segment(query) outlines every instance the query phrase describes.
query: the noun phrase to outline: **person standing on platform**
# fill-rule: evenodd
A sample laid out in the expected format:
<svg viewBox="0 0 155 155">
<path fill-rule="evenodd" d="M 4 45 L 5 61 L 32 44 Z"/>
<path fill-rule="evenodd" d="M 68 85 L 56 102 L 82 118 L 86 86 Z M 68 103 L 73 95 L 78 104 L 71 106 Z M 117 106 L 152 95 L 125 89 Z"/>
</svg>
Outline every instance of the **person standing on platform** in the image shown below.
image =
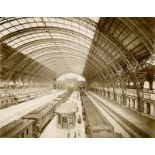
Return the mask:
<svg viewBox="0 0 155 155">
<path fill-rule="evenodd" d="M 77 137 L 77 133 L 75 131 L 74 136 L 75 139 Z"/>
<path fill-rule="evenodd" d="M 81 135 L 80 131 L 78 131 L 78 137 L 82 136 Z"/>
<path fill-rule="evenodd" d="M 67 136 L 69 139 L 70 137 L 70 133 L 68 131 Z"/>
</svg>

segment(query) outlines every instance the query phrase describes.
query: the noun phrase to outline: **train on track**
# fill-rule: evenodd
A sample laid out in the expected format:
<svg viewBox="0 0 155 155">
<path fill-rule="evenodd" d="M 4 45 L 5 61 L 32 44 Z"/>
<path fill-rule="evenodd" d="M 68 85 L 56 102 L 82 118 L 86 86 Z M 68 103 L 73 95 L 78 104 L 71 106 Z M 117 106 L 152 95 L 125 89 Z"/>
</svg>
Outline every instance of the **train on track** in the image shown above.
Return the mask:
<svg viewBox="0 0 155 155">
<path fill-rule="evenodd" d="M 84 93 L 86 92 L 81 91 L 80 93 L 82 102 L 83 110 L 83 117 L 85 122 L 86 134 L 88 138 L 116 138 L 120 137 L 120 135 L 115 133 L 114 130 L 113 126 L 110 123 L 106 118 L 98 109 L 92 102 L 89 97 Z"/>
<path fill-rule="evenodd" d="M 72 92 L 70 91 L 68 91 L 61 95 L 60 95 L 55 99 L 51 101 L 45 105 L 38 108 L 24 116 L 23 117 L 8 124 L 7 125 L 0 128 L 0 137 L 3 138 L 30 138 L 35 137 L 35 138 L 39 137 L 42 132 L 46 126 L 52 119 L 55 115 L 55 111 L 59 106 L 65 102 Z"/>
<path fill-rule="evenodd" d="M 42 93 L 44 92 L 39 93 L 41 92 L 36 93 L 35 91 L 34 93 L 30 92 L 32 93 L 19 94 L 15 95 L 1 96 L 0 99 L 0 109 L 3 109 L 11 106 L 14 105 L 30 100 L 34 99 L 35 98 L 40 97 L 46 94 L 46 92 Z"/>
</svg>

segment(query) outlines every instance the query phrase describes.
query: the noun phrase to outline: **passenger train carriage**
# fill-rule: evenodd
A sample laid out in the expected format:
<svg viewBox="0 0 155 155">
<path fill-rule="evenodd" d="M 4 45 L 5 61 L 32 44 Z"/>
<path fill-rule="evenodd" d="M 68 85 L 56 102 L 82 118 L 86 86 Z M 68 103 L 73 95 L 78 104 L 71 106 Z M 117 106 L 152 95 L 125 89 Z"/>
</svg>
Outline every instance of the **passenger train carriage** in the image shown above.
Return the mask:
<svg viewBox="0 0 155 155">
<path fill-rule="evenodd" d="M 110 123 L 105 117 L 97 108 L 92 102 L 87 95 L 83 92 L 81 92 L 81 96 L 83 108 L 83 113 L 85 121 L 86 133 L 87 137 L 90 138 L 108 138 L 112 137 L 113 138 L 121 136 L 119 135 L 114 133 L 114 129 L 112 125 Z"/>
<path fill-rule="evenodd" d="M 57 98 L 51 101 L 45 105 L 38 108 L 24 116 L 18 120 L 16 120 L 12 122 L 1 128 L 0 129 L 0 137 L 9 138 L 24 138 L 39 137 L 41 133 L 48 123 L 55 115 L 56 114 L 55 111 L 61 104 L 63 104 L 66 99 L 67 99 L 66 96 L 69 97 L 69 95 L 72 93 L 70 92 L 66 93 L 65 94 L 65 95 L 61 95 Z"/>
</svg>

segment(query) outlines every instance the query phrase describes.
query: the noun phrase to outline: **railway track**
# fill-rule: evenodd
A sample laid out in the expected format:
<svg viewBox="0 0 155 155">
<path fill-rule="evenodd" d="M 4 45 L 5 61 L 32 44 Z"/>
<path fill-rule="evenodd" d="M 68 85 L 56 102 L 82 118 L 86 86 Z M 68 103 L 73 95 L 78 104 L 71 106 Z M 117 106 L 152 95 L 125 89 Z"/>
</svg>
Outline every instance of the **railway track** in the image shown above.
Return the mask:
<svg viewBox="0 0 155 155">
<path fill-rule="evenodd" d="M 119 124 L 130 136 L 130 137 L 135 138 L 152 138 L 149 135 L 142 130 L 137 127 L 132 123 L 123 117 L 119 114 L 117 113 L 106 105 L 96 97 L 93 95 L 89 93 L 87 93 L 88 97 L 92 98 L 100 107 L 104 110 Z"/>
</svg>

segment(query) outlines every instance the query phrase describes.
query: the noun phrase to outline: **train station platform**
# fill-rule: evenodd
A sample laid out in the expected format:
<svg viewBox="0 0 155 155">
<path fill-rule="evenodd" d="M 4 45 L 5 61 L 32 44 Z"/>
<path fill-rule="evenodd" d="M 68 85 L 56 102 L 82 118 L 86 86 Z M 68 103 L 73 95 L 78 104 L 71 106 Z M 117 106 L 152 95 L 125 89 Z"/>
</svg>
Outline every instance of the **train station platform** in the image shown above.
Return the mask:
<svg viewBox="0 0 155 155">
<path fill-rule="evenodd" d="M 10 107 L 0 110 L 0 127 L 2 127 L 13 121 L 18 119 L 34 110 L 39 107 L 46 104 L 50 101 L 56 98 L 57 98 L 58 95 L 65 93 L 66 90 L 53 90 L 52 94 L 50 94 L 34 99 L 21 103 L 17 105 L 14 105 Z"/>
<path fill-rule="evenodd" d="M 42 133 L 40 137 L 41 138 L 84 138 L 86 137 L 85 132 L 85 126 L 83 121 L 82 112 L 82 106 L 80 97 L 79 92 L 75 91 L 75 93 L 74 91 L 66 102 L 70 102 L 74 103 L 73 102 L 77 105 L 78 109 L 78 111 L 76 113 L 76 117 L 75 126 L 71 128 L 67 129 L 66 128 L 62 128 L 58 127 L 57 122 L 58 124 L 58 116 L 56 115 L 53 119 L 47 126 Z M 78 119 L 77 119 L 80 114 L 81 120 L 81 124 L 78 123 Z"/>
<path fill-rule="evenodd" d="M 98 99 L 105 105 L 111 109 L 124 118 L 129 122 L 132 124 L 136 125 L 135 126 L 143 131 L 151 137 L 155 137 L 155 120 L 152 119 L 145 116 L 140 113 L 129 109 L 118 104 L 115 104 L 101 96 L 96 94 L 97 93 L 90 92 L 89 93 L 93 95 Z M 101 106 L 100 108 L 102 109 Z"/>
</svg>

